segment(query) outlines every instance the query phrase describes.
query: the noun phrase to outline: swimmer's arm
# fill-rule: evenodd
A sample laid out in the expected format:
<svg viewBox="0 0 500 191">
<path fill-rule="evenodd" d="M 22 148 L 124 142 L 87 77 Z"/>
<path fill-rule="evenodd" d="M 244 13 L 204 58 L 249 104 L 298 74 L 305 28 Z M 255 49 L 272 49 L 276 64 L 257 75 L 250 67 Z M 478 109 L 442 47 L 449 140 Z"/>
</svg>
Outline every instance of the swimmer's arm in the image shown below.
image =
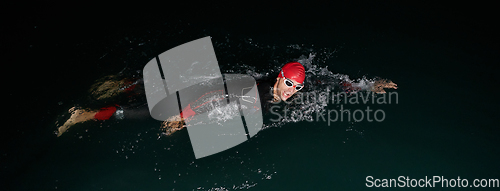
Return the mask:
<svg viewBox="0 0 500 191">
<path fill-rule="evenodd" d="M 162 134 L 169 136 L 173 134 L 173 133 L 186 127 L 186 124 L 184 118 L 181 117 L 181 115 L 176 115 L 170 117 L 161 124 L 161 128 Z"/>
<path fill-rule="evenodd" d="M 355 92 L 364 90 L 367 91 L 371 91 L 375 93 L 380 94 L 386 93 L 385 89 L 384 88 L 388 89 L 389 88 L 396 89 L 398 88 L 396 83 L 392 82 L 391 80 L 383 79 L 377 79 L 377 80 L 373 82 L 369 82 L 368 84 L 362 83 L 354 83 L 346 82 L 342 83 L 342 85 L 345 91 L 350 92 Z"/>
</svg>

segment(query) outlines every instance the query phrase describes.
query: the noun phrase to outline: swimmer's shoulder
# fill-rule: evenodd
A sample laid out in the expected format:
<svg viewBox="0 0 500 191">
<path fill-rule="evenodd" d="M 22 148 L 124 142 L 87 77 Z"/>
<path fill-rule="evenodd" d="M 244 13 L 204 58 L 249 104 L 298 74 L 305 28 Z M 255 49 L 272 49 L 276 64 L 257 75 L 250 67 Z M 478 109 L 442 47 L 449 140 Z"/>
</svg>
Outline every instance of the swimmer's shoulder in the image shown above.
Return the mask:
<svg viewBox="0 0 500 191">
<path fill-rule="evenodd" d="M 256 80 L 256 85 L 258 86 L 259 90 L 262 88 L 268 88 L 273 87 L 276 81 L 276 78 L 263 78 Z"/>
</svg>

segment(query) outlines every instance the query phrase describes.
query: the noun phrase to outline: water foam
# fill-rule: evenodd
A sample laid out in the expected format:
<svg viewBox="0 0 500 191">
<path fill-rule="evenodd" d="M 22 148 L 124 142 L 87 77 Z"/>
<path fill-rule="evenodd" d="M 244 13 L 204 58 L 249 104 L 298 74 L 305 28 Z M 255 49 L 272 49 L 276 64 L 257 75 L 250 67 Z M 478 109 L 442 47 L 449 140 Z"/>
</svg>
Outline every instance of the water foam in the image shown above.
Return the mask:
<svg viewBox="0 0 500 191">
<path fill-rule="evenodd" d="M 293 44 L 283 46 L 264 44 L 259 43 L 251 39 L 233 39 L 226 36 L 223 42 L 213 39 L 215 47 L 222 56 L 219 61 L 231 63 L 230 65 L 221 63 L 221 67 L 223 73 L 245 73 L 255 78 L 256 80 L 274 78 L 286 62 L 297 61 L 304 66 L 306 71 L 305 88 L 299 92 L 305 95 L 322 95 L 319 93 L 326 92 L 335 95 L 339 92 L 343 92 L 347 91 L 343 85 L 349 86 L 348 93 L 354 93 L 360 91 L 369 91 L 376 80 L 364 76 L 353 80 L 348 74 L 335 73 L 329 69 L 333 61 L 332 57 L 336 56 L 337 49 L 333 48 L 317 48 L 313 45 Z M 291 122 L 297 122 L 314 119 L 312 114 L 325 111 L 328 106 L 326 101 L 327 97 L 318 96 L 318 97 L 311 98 L 299 105 L 295 104 L 291 104 L 284 106 L 290 111 L 287 115 L 294 115 L 301 114 L 301 118 L 284 117 L 281 121 L 264 124 L 263 128 L 280 127 Z M 301 55 L 298 57 L 292 57 L 289 55 Z"/>
</svg>

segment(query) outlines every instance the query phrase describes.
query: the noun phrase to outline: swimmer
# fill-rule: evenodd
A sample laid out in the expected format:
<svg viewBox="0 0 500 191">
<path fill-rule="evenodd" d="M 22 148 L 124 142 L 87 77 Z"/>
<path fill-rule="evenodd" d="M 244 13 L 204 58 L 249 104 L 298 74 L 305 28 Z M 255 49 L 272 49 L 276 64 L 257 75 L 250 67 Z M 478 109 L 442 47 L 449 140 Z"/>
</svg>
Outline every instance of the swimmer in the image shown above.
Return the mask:
<svg viewBox="0 0 500 191">
<path fill-rule="evenodd" d="M 275 79 L 266 79 L 257 81 L 257 86 L 261 102 L 261 109 L 268 111 L 272 103 L 288 100 L 299 91 L 304 88 L 304 81 L 306 76 L 304 67 L 298 62 L 290 62 L 283 66 Z M 100 109 L 79 109 L 72 107 L 69 111 L 72 115 L 62 126 L 58 127 L 58 131 L 57 136 L 59 137 L 71 127 L 76 124 L 92 120 L 97 121 L 103 121 L 108 120 L 112 117 L 121 115 L 121 117 L 126 116 L 126 118 L 145 118 L 149 117 L 149 112 L 144 103 L 142 108 L 133 108 L 126 111 L 115 103 L 114 105 L 109 105 Z M 125 79 L 117 80 L 117 76 L 111 75 L 100 80 L 91 87 L 90 92 L 93 99 L 100 101 L 114 99 L 121 94 L 130 95 L 133 89 L 136 95 L 140 94 L 144 91 L 137 91 L 135 87 L 143 79 L 135 80 Z M 205 112 L 209 109 L 205 104 L 208 99 L 198 99 L 184 108 L 180 115 L 171 116 L 161 124 L 160 129 L 164 135 L 171 135 L 177 131 L 186 127 L 186 121 L 190 121 L 196 114 Z M 384 88 L 390 88 L 397 89 L 397 85 L 390 80 L 378 79 L 372 85 L 370 90 L 376 93 L 386 93 Z M 345 91 L 357 91 L 361 90 L 357 84 L 345 82 L 341 84 Z M 204 94 L 207 98 L 213 96 L 212 94 Z M 214 102 L 222 100 L 210 98 Z M 126 99 L 130 102 L 132 100 Z"/>
</svg>

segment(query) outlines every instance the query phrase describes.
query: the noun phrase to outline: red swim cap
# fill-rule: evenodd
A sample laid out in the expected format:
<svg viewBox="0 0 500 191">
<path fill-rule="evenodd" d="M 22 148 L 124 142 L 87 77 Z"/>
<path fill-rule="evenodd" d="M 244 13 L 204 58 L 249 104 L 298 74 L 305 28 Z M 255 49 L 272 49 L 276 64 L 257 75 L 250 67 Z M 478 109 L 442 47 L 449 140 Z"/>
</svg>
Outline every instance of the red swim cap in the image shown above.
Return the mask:
<svg viewBox="0 0 500 191">
<path fill-rule="evenodd" d="M 305 70 L 303 66 L 298 62 L 289 62 L 282 67 L 283 74 L 285 75 L 285 78 L 291 79 L 301 84 L 302 84 L 305 78 Z M 284 77 L 280 70 L 279 77 Z"/>
</svg>

